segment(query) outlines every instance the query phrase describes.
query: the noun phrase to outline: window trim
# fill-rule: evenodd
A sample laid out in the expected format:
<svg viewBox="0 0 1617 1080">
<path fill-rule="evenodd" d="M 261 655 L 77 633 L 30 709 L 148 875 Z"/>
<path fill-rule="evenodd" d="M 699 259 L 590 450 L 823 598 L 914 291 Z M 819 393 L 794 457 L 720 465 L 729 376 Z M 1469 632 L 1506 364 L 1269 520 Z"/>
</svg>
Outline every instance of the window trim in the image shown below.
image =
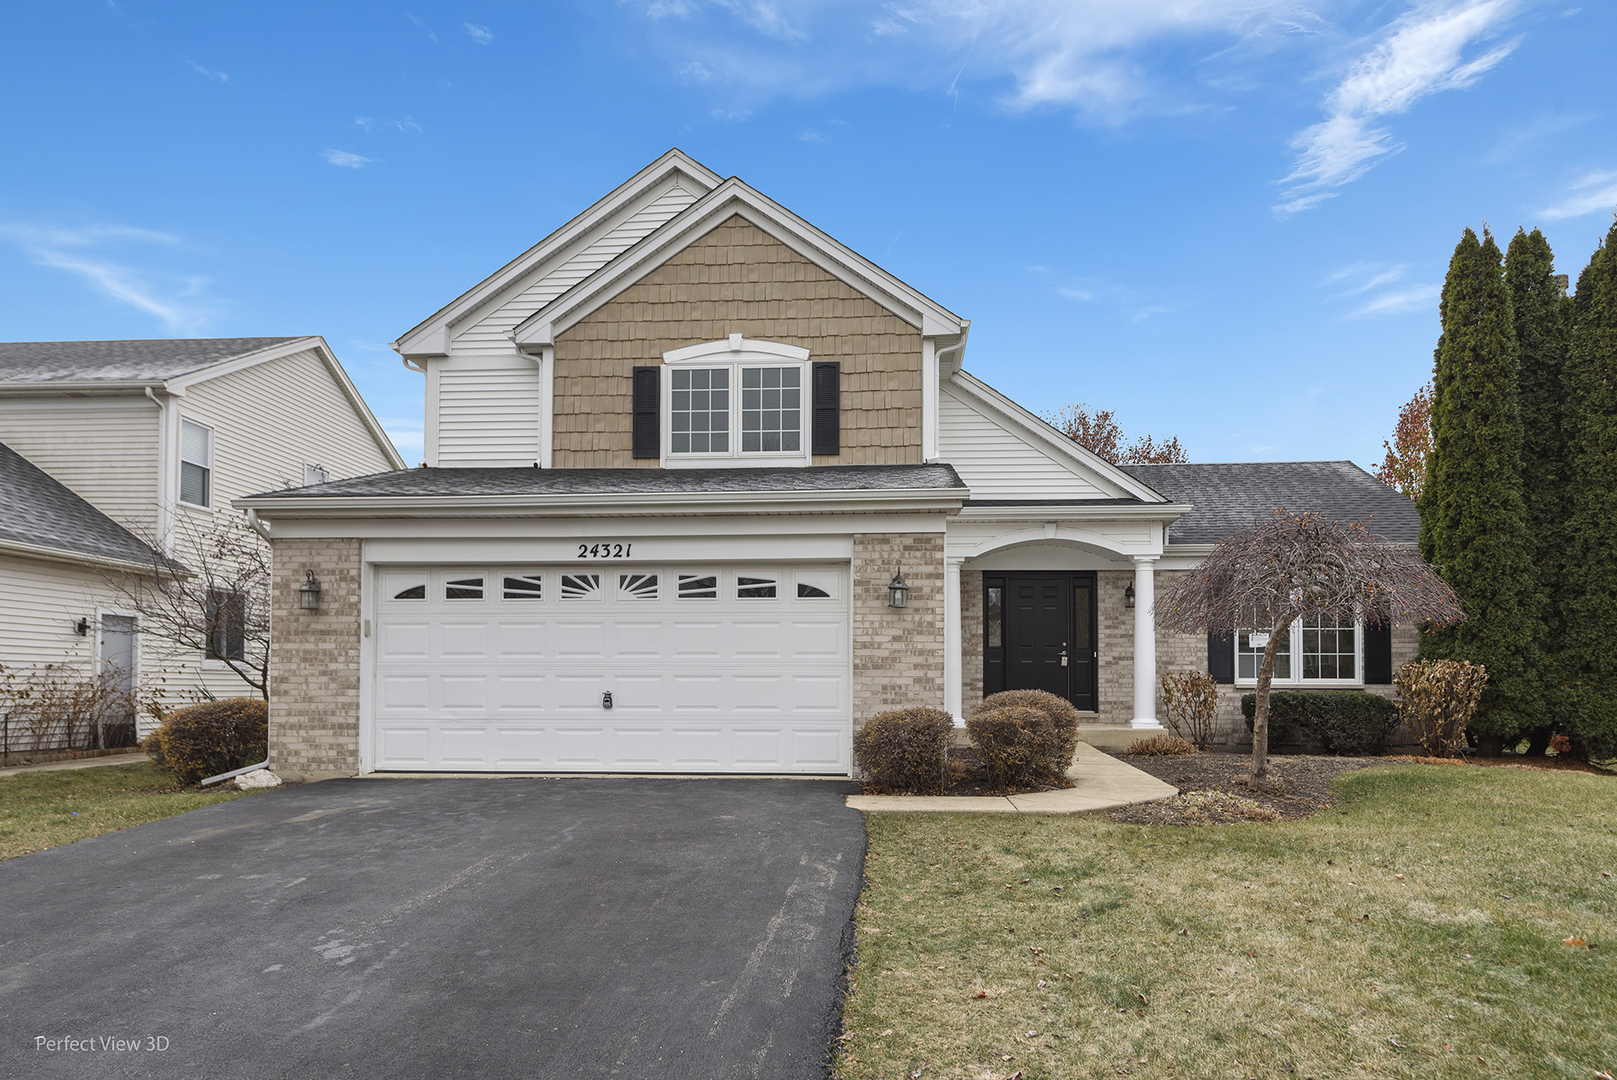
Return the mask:
<svg viewBox="0 0 1617 1080">
<path fill-rule="evenodd" d="M 661 462 L 664 467 L 763 466 L 806 466 L 810 459 L 812 432 L 812 397 L 810 351 L 802 347 L 783 343 L 744 338 L 741 334 L 732 334 L 727 338 L 666 351 L 663 355 L 663 366 L 669 369 L 669 376 L 659 379 L 659 433 Z M 799 449 L 795 451 L 742 451 L 741 446 L 741 420 L 742 370 L 748 368 L 796 368 L 799 373 Z M 675 454 L 672 450 L 672 418 L 673 370 L 726 369 L 730 372 L 729 407 L 729 451 Z"/>
<path fill-rule="evenodd" d="M 181 415 L 179 419 L 175 460 L 175 501 L 179 505 L 195 509 L 213 511 L 215 498 L 215 428 Z M 187 463 L 205 469 L 205 503 L 193 503 L 184 498 L 183 468 Z M 206 433 L 207 439 L 207 460 L 205 464 L 186 460 L 184 454 L 185 428 L 188 424 Z"/>
<path fill-rule="evenodd" d="M 1364 621 L 1357 618 L 1353 621 L 1355 647 L 1354 651 L 1356 677 L 1347 679 L 1305 678 L 1301 673 L 1303 668 L 1302 639 L 1305 617 L 1299 617 L 1293 621 L 1287 632 L 1290 640 L 1290 654 L 1294 675 L 1284 679 L 1274 676 L 1271 686 L 1290 688 L 1361 688 L 1367 685 L 1364 678 Z M 1238 648 L 1242 633 L 1258 632 L 1250 628 L 1245 628 L 1229 634 L 1234 676 L 1233 685 L 1244 687 L 1257 687 L 1257 676 L 1243 678 L 1240 674 L 1240 656 Z"/>
</svg>

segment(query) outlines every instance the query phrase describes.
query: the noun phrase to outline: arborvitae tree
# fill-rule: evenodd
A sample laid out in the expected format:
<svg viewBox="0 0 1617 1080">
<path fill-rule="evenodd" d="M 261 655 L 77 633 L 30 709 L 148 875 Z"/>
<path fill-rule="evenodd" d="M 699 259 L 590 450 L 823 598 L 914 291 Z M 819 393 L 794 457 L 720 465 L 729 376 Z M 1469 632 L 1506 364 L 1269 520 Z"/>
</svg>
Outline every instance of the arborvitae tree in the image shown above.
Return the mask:
<svg viewBox="0 0 1617 1080">
<path fill-rule="evenodd" d="M 1564 421 L 1572 476 L 1566 562 L 1561 593 L 1564 625 L 1563 659 L 1573 682 L 1573 736 L 1583 753 L 1596 759 L 1617 757 L 1617 227 L 1615 223 L 1579 278 L 1574 301 L 1573 327 L 1565 374 L 1567 404 Z"/>
<path fill-rule="evenodd" d="M 1558 600 L 1563 593 L 1562 575 L 1566 550 L 1566 528 L 1570 510 L 1570 480 L 1573 475 L 1568 463 L 1562 423 L 1566 397 L 1563 379 L 1571 303 L 1554 271 L 1551 247 L 1538 229 L 1529 234 L 1519 229 L 1509 246 L 1505 260 L 1505 278 L 1510 291 L 1519 362 L 1518 392 L 1522 426 L 1521 487 L 1526 513 L 1526 531 L 1545 634 L 1542 647 L 1545 657 L 1543 722 L 1530 733 L 1530 752 L 1543 754 L 1568 707 L 1558 692 L 1565 680 L 1559 658 L 1563 630 Z"/>
<path fill-rule="evenodd" d="M 1502 272 L 1500 251 L 1486 229 L 1482 242 L 1467 228 L 1452 257 L 1440 302 L 1442 333 L 1435 355 L 1432 455 L 1419 507 L 1422 520 L 1420 551 L 1457 594 L 1469 620 L 1456 627 L 1432 629 L 1422 635 L 1421 656 L 1481 662 L 1489 672 L 1488 687 L 1472 727 L 1483 753 L 1494 753 L 1542 724 L 1542 632 L 1521 487 L 1522 424 L 1518 396 L 1518 362 L 1510 294 Z"/>
</svg>

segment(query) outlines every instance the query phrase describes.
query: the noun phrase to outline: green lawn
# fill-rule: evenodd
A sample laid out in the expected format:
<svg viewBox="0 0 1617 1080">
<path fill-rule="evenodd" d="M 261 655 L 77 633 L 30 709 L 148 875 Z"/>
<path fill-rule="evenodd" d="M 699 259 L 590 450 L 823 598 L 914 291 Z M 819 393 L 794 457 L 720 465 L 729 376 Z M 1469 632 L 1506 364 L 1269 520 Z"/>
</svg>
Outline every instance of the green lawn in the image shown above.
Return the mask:
<svg viewBox="0 0 1617 1080">
<path fill-rule="evenodd" d="M 1315 817 L 1291 822 L 1198 827 L 1129 826 L 1089 817 L 870 814 L 867 883 L 857 914 L 858 942 L 837 1075 L 846 1078 L 1156 1077 L 1591 1077 L 1617 1067 L 1617 876 L 1617 800 L 1617 778 L 1523 770 L 1391 765 L 1345 775 L 1341 804 Z M 1562 944 L 1580 936 L 1597 948 Z"/>
<path fill-rule="evenodd" d="M 244 796 L 234 785 L 222 784 L 205 790 L 189 789 L 174 792 L 175 778 L 144 760 L 132 764 L 18 774 L 0 778 L 0 861 Z"/>
</svg>

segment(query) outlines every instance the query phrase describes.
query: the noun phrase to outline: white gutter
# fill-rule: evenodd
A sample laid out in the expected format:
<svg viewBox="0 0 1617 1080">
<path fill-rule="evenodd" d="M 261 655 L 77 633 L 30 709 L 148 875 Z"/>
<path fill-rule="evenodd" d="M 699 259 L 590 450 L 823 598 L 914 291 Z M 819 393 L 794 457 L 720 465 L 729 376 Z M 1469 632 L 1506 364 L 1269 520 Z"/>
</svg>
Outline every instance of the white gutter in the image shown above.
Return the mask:
<svg viewBox="0 0 1617 1080">
<path fill-rule="evenodd" d="M 151 575 L 157 574 L 157 569 L 152 563 L 138 562 L 10 540 L 0 540 L 0 551 L 40 560 L 78 566 L 90 565 L 123 571 L 131 571 Z M 175 570 L 175 576 L 189 577 L 195 574 L 188 570 Z"/>
<path fill-rule="evenodd" d="M 267 542 L 272 542 L 273 538 L 267 526 L 260 522 L 256 510 L 247 508 L 246 513 L 247 524 Z"/>
<path fill-rule="evenodd" d="M 960 522 L 981 521 L 1030 521 L 1144 519 L 1171 522 L 1194 509 L 1188 504 L 1151 503 L 1137 504 L 1112 504 L 1091 506 L 1076 505 L 964 506 L 959 516 Z"/>
</svg>

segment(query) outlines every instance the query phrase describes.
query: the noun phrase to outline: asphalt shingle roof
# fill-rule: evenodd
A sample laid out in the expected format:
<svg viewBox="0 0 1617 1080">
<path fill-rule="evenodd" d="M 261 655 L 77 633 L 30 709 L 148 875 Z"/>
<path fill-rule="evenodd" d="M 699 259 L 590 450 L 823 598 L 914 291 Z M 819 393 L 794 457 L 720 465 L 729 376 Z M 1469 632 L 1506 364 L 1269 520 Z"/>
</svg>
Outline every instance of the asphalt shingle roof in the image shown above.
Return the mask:
<svg viewBox="0 0 1617 1080">
<path fill-rule="evenodd" d="M 109 341 L 22 342 L 0 343 L 0 384 L 97 381 L 159 382 L 295 339 L 290 337 L 263 337 L 259 338 L 117 340 Z"/>
<path fill-rule="evenodd" d="M 915 490 L 966 488 L 952 467 L 946 464 L 896 465 L 690 469 L 636 468 L 421 468 L 370 475 L 301 488 L 263 493 L 249 498 L 271 498 L 291 495 L 314 497 L 509 496 L 613 494 L 634 495 L 776 492 Z"/>
<path fill-rule="evenodd" d="M 0 444 L 0 540 L 54 549 L 69 553 L 150 565 L 158 556 L 148 545 L 7 446 Z"/>
<path fill-rule="evenodd" d="M 1420 520 L 1412 501 L 1348 461 L 1209 464 L 1126 465 L 1121 468 L 1175 503 L 1191 503 L 1195 508 L 1172 525 L 1168 542 L 1184 544 L 1214 543 L 1269 516 L 1275 509 L 1320 513 L 1333 520 L 1362 522 L 1374 533 L 1394 542 L 1414 544 L 1419 540 Z"/>
</svg>

